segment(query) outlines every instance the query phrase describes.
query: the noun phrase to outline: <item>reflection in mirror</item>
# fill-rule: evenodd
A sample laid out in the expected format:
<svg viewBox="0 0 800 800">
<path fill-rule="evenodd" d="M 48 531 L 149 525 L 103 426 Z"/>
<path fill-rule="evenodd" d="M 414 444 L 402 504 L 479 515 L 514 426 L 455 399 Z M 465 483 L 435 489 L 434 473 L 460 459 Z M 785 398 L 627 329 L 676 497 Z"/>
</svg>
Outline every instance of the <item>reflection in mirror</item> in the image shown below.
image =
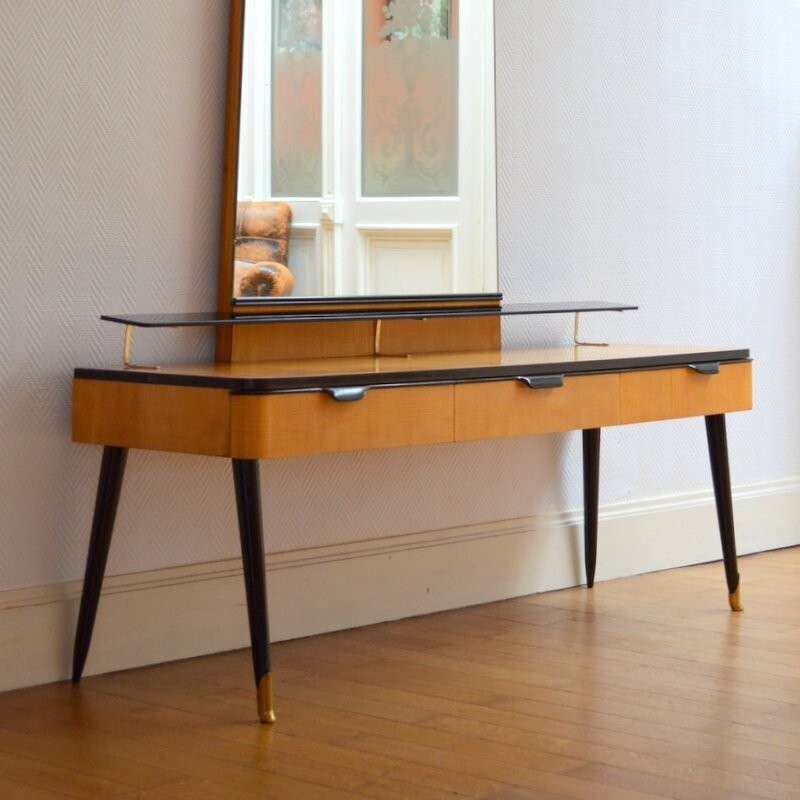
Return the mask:
<svg viewBox="0 0 800 800">
<path fill-rule="evenodd" d="M 493 24 L 490 0 L 247 0 L 244 4 L 233 281 L 232 296 L 243 301 L 251 298 L 412 296 L 494 294 L 497 290 L 495 222 Z"/>
</svg>

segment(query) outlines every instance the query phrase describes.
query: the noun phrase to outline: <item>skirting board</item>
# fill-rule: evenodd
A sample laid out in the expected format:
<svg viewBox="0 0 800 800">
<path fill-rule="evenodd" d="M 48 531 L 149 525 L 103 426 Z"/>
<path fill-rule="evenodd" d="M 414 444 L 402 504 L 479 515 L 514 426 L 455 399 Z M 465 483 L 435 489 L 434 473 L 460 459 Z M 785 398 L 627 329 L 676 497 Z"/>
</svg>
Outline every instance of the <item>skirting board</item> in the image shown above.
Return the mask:
<svg viewBox="0 0 800 800">
<path fill-rule="evenodd" d="M 271 635 L 277 641 L 583 584 L 582 516 L 577 513 L 563 513 L 272 555 L 267 556 Z M 89 675 L 249 646 L 242 573 L 238 559 L 106 578 L 86 671 Z M 720 559 L 720 548 L 712 496 L 706 492 L 604 507 L 600 514 L 597 581 Z M 0 691 L 68 679 L 81 583 L 0 592 Z M 739 555 L 800 544 L 800 478 L 738 489 L 733 493 Z M 724 571 L 720 564 L 720 605 L 725 603 Z M 744 569 L 742 579 L 745 602 L 747 577 Z"/>
</svg>

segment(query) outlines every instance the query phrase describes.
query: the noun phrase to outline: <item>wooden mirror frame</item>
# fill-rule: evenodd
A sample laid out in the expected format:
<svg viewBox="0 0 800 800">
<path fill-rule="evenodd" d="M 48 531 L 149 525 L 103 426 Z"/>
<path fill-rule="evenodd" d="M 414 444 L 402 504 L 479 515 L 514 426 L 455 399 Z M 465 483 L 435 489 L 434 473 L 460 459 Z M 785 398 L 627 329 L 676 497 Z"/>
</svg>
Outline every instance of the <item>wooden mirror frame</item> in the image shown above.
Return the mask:
<svg viewBox="0 0 800 800">
<path fill-rule="evenodd" d="M 496 307 L 500 305 L 502 299 L 500 293 L 415 295 L 391 297 L 369 296 L 328 297 L 322 296 L 277 298 L 250 304 L 233 302 L 233 244 L 236 220 L 243 54 L 244 46 L 245 0 L 231 0 L 229 33 L 221 214 L 217 306 L 217 312 L 224 314 L 312 314 L 320 312 L 331 315 L 340 312 L 398 310 L 462 309 Z M 220 331 L 220 338 L 224 341 L 230 332 Z M 222 341 L 221 352 L 223 356 L 228 349 Z"/>
<path fill-rule="evenodd" d="M 230 14 L 228 44 L 228 52 L 223 160 L 221 212 L 217 310 L 223 314 L 231 311 L 233 276 L 233 246 L 237 200 L 237 184 L 241 97 L 244 26 L 244 0 L 230 0 Z"/>
</svg>

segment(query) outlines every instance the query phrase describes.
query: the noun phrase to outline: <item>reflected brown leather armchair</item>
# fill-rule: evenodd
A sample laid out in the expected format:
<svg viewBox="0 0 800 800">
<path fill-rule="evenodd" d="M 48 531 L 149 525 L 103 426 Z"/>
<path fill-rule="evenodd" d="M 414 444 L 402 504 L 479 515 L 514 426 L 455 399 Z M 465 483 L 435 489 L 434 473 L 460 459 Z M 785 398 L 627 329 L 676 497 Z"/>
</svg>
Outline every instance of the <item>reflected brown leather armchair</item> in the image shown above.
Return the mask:
<svg viewBox="0 0 800 800">
<path fill-rule="evenodd" d="M 273 201 L 242 201 L 237 204 L 234 250 L 234 281 L 233 292 L 235 297 L 254 297 L 285 296 L 291 294 L 295 282 L 287 265 L 288 259 L 289 230 L 292 216 L 291 207 L 285 203 Z"/>
</svg>

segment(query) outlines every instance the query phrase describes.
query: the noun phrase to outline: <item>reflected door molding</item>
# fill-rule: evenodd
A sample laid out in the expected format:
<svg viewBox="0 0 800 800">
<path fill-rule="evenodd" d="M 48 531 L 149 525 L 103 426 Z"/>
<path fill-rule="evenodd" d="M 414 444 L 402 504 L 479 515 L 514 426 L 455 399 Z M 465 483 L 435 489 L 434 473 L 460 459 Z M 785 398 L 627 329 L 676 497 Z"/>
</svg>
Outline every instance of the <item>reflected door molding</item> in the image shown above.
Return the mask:
<svg viewBox="0 0 800 800">
<path fill-rule="evenodd" d="M 359 293 L 368 295 L 413 294 L 415 286 L 424 280 L 434 294 L 452 294 L 458 284 L 457 266 L 457 225 L 404 226 L 399 226 L 357 225 L 358 269 L 357 277 Z M 390 276 L 391 283 L 386 283 L 386 276 Z"/>
</svg>

